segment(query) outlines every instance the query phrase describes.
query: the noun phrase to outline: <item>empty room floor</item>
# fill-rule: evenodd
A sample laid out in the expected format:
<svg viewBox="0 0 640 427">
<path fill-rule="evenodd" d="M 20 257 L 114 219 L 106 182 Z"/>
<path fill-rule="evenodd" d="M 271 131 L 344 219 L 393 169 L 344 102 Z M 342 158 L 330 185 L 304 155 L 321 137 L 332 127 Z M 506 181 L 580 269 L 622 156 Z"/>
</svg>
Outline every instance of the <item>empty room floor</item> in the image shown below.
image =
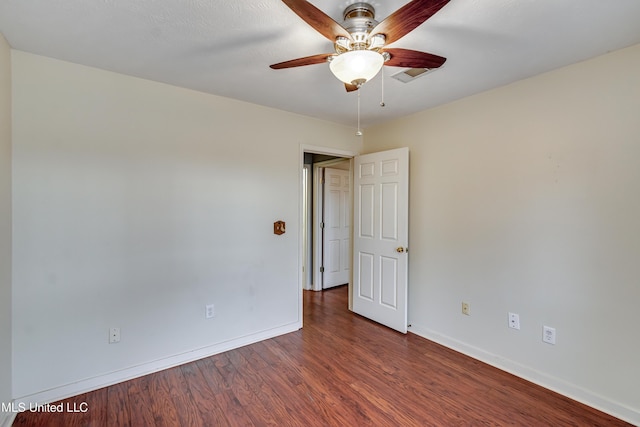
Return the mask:
<svg viewBox="0 0 640 427">
<path fill-rule="evenodd" d="M 410 333 L 403 335 L 349 312 L 347 308 L 347 286 L 321 292 L 304 291 L 304 328 L 298 331 L 64 400 L 65 407 L 87 409 L 86 412 L 66 413 L 26 412 L 18 414 L 13 426 L 266 426 L 466 426 L 471 425 L 566 426 L 617 426 L 630 425 L 596 410 Z"/>
</svg>

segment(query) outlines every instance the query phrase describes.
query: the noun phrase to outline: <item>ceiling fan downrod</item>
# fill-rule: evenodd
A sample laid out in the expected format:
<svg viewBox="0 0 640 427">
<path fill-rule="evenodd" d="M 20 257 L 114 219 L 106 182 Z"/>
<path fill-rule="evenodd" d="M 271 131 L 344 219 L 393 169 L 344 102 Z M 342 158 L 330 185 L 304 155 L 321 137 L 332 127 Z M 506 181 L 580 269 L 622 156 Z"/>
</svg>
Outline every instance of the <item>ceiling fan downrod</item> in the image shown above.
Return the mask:
<svg viewBox="0 0 640 427">
<path fill-rule="evenodd" d="M 357 2 L 347 7 L 343 13 L 343 18 L 342 27 L 350 34 L 351 38 L 341 37 L 336 37 L 335 44 L 336 53 L 340 54 L 346 51 L 370 49 L 371 50 L 377 50 L 384 46 L 385 38 L 383 34 L 378 34 L 371 37 L 370 33 L 379 23 L 375 18 L 375 9 L 369 3 L 361 2 Z"/>
</svg>

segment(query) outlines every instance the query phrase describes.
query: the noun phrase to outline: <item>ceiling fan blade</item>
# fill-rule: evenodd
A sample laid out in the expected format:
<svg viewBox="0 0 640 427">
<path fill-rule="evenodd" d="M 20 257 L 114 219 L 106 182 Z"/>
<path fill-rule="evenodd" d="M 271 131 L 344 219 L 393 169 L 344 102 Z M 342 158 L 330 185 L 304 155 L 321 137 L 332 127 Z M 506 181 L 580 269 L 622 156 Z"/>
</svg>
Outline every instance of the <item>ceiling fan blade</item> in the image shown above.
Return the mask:
<svg viewBox="0 0 640 427">
<path fill-rule="evenodd" d="M 358 90 L 358 86 L 351 84 L 349 84 L 345 83 L 345 88 L 347 92 L 350 92 Z"/>
<path fill-rule="evenodd" d="M 310 3 L 305 0 L 282 0 L 288 7 L 312 27 L 332 42 L 335 42 L 339 35 L 348 39 L 352 39 L 352 37 L 348 31 L 330 17 Z"/>
<path fill-rule="evenodd" d="M 451 0 L 413 0 L 408 3 L 396 11 L 381 22 L 371 31 L 370 35 L 380 34 L 384 34 L 386 38 L 386 44 L 392 43 L 406 35 L 432 16 L 448 3 Z"/>
<path fill-rule="evenodd" d="M 446 58 L 436 55 L 423 52 L 406 49 L 396 48 L 390 48 L 383 51 L 390 54 L 390 59 L 384 63 L 384 65 L 391 66 L 413 68 L 437 68 L 444 64 Z"/>
<path fill-rule="evenodd" d="M 336 54 L 326 53 L 291 60 L 275 64 L 270 65 L 270 68 L 275 69 L 280 69 L 296 67 L 323 63 L 328 61 L 328 58 Z"/>
</svg>

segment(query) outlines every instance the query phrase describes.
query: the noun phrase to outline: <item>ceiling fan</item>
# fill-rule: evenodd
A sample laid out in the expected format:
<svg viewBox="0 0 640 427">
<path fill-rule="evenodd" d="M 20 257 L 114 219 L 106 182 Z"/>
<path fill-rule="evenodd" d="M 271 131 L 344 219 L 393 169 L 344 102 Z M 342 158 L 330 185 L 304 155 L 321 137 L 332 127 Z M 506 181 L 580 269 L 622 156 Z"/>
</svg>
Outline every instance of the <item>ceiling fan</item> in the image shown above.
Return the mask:
<svg viewBox="0 0 640 427">
<path fill-rule="evenodd" d="M 344 82 L 347 91 L 355 91 L 378 73 L 383 65 L 410 68 L 439 68 L 447 59 L 433 54 L 407 49 L 386 47 L 409 33 L 444 7 L 451 0 L 415 0 L 411 1 L 380 22 L 375 21 L 375 9 L 370 4 L 363 2 L 352 3 L 344 11 L 342 25 L 305 0 L 282 0 L 288 7 L 321 34 L 334 43 L 335 52 L 319 54 L 269 65 L 273 69 L 281 69 L 329 62 L 331 70 L 337 78 Z"/>
</svg>

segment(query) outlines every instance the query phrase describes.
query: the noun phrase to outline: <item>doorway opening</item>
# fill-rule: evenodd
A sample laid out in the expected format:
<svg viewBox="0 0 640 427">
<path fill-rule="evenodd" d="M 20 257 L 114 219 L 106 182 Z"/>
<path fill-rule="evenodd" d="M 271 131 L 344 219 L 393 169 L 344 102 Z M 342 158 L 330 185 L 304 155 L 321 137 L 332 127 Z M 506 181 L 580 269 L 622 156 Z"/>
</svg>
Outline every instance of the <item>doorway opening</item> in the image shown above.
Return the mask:
<svg viewBox="0 0 640 427">
<path fill-rule="evenodd" d="M 313 273 L 320 271 L 320 266 L 315 262 L 314 251 L 318 240 L 313 231 L 313 204 L 318 198 L 313 196 L 313 189 L 309 190 L 309 171 L 313 170 L 312 165 L 304 166 L 305 153 L 327 154 L 349 159 L 351 175 L 349 195 L 357 193 L 356 197 L 348 196 L 353 205 L 349 208 L 350 227 L 356 231 L 349 243 L 349 264 L 351 272 L 349 276 L 348 291 L 349 310 L 403 333 L 407 333 L 408 279 L 408 251 L 409 151 L 406 147 L 360 155 L 351 153 L 318 151 L 301 146 L 300 155 L 300 201 L 301 226 L 299 254 L 300 268 L 299 273 L 300 319 L 302 327 L 302 298 L 303 284 L 309 289 L 318 288 L 315 274 L 307 275 L 310 269 Z M 311 232 L 305 231 L 309 229 L 309 211 L 311 216 Z"/>
<path fill-rule="evenodd" d="M 351 158 L 341 155 L 311 152 L 305 151 L 303 156 L 302 179 L 302 268 L 303 272 L 302 289 L 319 291 L 341 285 L 349 284 L 351 279 L 351 239 L 352 185 Z"/>
</svg>

